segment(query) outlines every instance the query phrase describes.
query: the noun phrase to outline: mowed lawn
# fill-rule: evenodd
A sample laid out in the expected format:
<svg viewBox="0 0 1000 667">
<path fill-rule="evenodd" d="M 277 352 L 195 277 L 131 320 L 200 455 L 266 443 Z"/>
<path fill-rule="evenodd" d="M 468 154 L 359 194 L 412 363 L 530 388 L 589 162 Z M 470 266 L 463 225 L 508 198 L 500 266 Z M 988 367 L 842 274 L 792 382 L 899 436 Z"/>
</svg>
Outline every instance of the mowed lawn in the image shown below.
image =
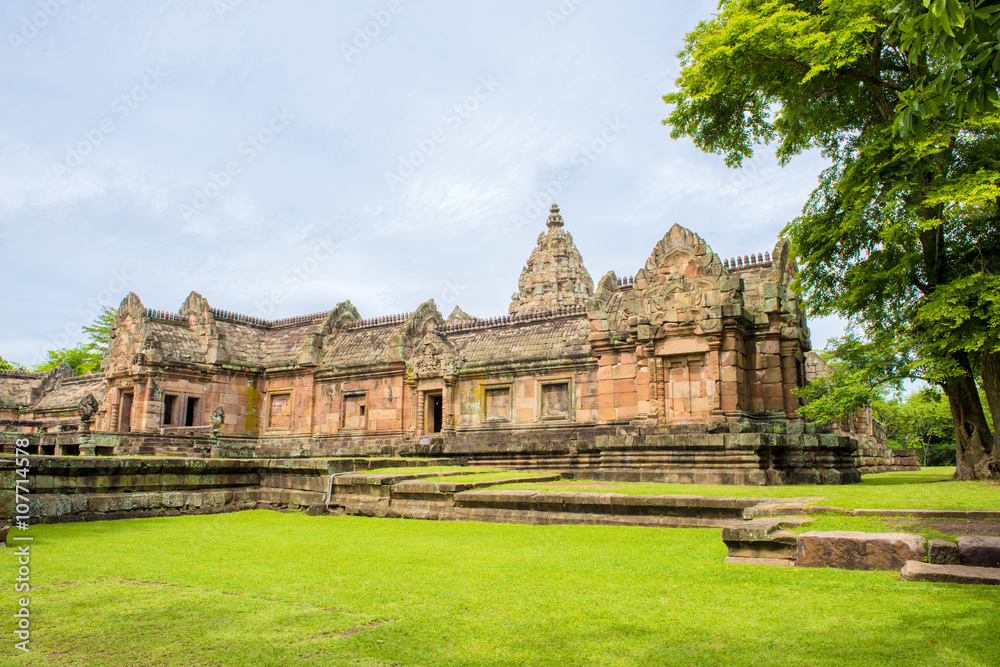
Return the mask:
<svg viewBox="0 0 1000 667">
<path fill-rule="evenodd" d="M 0 572 L 4 578 L 2 663 L 18 665 L 456 665 L 1000 665 L 997 614 L 1000 592 L 996 587 L 902 582 L 895 573 L 725 565 L 720 530 L 584 526 L 540 526 L 319 516 L 258 510 L 228 514 L 37 526 L 32 528 L 31 654 L 17 657 L 12 633 L 14 548 L 0 550 Z"/>
</svg>

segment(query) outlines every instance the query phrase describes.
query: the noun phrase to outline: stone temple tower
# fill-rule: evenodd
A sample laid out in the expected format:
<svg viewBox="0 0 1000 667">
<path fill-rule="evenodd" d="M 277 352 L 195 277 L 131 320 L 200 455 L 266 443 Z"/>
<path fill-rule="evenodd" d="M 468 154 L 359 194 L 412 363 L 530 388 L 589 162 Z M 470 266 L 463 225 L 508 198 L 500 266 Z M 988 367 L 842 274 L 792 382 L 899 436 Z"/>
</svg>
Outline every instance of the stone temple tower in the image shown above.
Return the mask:
<svg viewBox="0 0 1000 667">
<path fill-rule="evenodd" d="M 553 204 L 547 222 L 547 232 L 539 235 L 536 248 L 532 252 L 519 278 L 519 292 L 513 295 L 509 310 L 511 315 L 522 315 L 567 306 L 585 305 L 593 295 L 593 282 L 574 243 L 571 235 L 563 229 L 564 224 L 557 205 Z"/>
</svg>

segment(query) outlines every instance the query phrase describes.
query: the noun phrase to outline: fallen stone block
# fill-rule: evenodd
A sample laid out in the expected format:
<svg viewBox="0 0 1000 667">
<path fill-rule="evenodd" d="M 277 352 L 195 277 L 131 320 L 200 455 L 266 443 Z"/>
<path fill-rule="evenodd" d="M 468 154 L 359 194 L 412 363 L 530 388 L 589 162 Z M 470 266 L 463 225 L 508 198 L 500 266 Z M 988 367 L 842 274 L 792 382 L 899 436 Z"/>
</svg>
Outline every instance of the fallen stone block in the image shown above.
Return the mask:
<svg viewBox="0 0 1000 667">
<path fill-rule="evenodd" d="M 908 561 L 901 570 L 901 574 L 904 579 L 911 581 L 945 582 L 971 584 L 1000 585 L 1000 569 L 995 568 L 925 563 L 918 561 Z"/>
<path fill-rule="evenodd" d="M 782 559 L 793 561 L 796 557 L 796 535 L 790 531 L 774 529 L 764 534 L 759 530 L 742 531 L 731 527 L 723 528 L 723 538 L 728 550 L 728 556 L 732 558 L 771 559 Z"/>
<path fill-rule="evenodd" d="M 982 536 L 962 536 L 957 539 L 960 552 L 962 565 L 991 568 L 1000 568 L 1000 537 Z"/>
<path fill-rule="evenodd" d="M 931 539 L 928 544 L 928 562 L 932 564 L 957 565 L 961 564 L 959 545 L 954 542 L 942 539 Z"/>
<path fill-rule="evenodd" d="M 908 560 L 922 560 L 926 551 L 926 539 L 918 535 L 899 533 L 867 533 L 852 531 L 837 531 L 825 532 L 811 531 L 799 535 L 797 539 L 796 567 L 830 567 L 855 570 L 900 570 Z"/>
</svg>

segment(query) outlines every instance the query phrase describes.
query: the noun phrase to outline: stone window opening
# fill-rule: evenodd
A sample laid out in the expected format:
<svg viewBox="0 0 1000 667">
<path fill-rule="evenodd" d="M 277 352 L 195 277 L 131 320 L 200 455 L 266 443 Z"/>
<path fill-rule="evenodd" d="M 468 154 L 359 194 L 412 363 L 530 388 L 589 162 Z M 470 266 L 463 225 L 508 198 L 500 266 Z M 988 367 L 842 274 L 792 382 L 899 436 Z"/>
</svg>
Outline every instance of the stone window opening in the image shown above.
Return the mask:
<svg viewBox="0 0 1000 667">
<path fill-rule="evenodd" d="M 272 393 L 269 397 L 268 422 L 268 428 L 273 429 L 286 430 L 290 428 L 291 422 L 291 396 L 290 392 L 283 392 L 281 393 Z"/>
<path fill-rule="evenodd" d="M 544 420 L 563 420 L 571 418 L 572 408 L 570 397 L 570 384 L 568 380 L 554 382 L 544 382 L 540 384 L 540 417 Z"/>
<path fill-rule="evenodd" d="M 367 426 L 366 394 L 363 393 L 359 394 L 348 394 L 344 395 L 342 423 L 342 428 L 347 429 L 352 429 L 365 430 Z"/>
<path fill-rule="evenodd" d="M 175 411 L 178 404 L 177 400 L 178 396 L 173 394 L 163 394 L 163 402 L 162 425 L 165 426 L 171 426 L 177 422 Z"/>
<path fill-rule="evenodd" d="M 483 422 L 490 422 L 511 421 L 511 387 L 507 385 L 499 386 L 487 387 L 484 392 L 484 407 Z"/>
<path fill-rule="evenodd" d="M 194 426 L 199 426 L 201 421 L 200 416 L 200 399 L 197 397 L 187 397 L 185 414 L 184 425 L 189 427 Z"/>
</svg>

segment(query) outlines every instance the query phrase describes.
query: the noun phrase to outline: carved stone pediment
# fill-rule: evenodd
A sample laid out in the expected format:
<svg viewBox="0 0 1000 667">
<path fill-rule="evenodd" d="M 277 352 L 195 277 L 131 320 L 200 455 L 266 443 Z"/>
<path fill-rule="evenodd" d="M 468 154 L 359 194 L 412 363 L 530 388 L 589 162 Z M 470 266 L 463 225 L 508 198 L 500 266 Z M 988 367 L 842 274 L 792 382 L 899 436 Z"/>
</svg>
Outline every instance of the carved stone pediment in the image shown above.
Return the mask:
<svg viewBox="0 0 1000 667">
<path fill-rule="evenodd" d="M 740 280 L 731 278 L 719 259 L 699 236 L 678 225 L 674 225 L 654 248 L 644 267 L 629 282 L 615 285 L 615 277 L 610 273 L 597 289 L 600 294 L 608 293 L 609 329 L 622 332 L 629 330 L 629 322 L 644 319 L 654 327 L 693 325 L 696 332 L 713 332 L 721 329 L 723 313 L 726 306 L 742 306 L 742 288 Z"/>
<path fill-rule="evenodd" d="M 408 377 L 415 378 L 429 378 L 456 374 L 461 363 L 460 357 L 448 342 L 438 335 L 429 331 L 418 343 L 411 348 L 410 354 L 406 360 L 406 369 Z"/>
</svg>

